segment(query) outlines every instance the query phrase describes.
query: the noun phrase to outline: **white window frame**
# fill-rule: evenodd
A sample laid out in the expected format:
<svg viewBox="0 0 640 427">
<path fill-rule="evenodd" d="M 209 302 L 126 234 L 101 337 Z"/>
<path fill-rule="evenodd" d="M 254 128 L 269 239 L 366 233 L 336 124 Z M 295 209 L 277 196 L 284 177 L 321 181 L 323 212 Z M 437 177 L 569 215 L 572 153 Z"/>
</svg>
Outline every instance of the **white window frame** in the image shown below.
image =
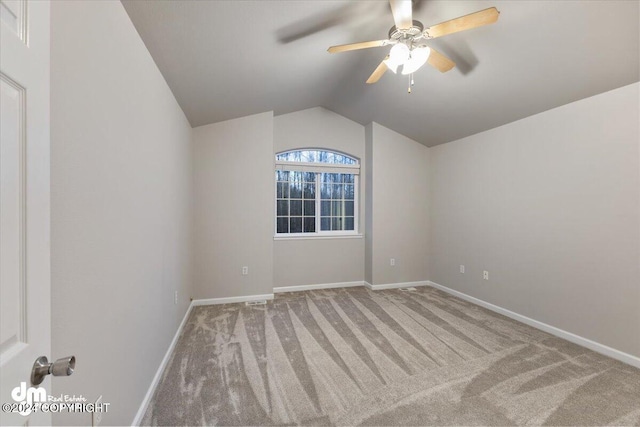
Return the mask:
<svg viewBox="0 0 640 427">
<path fill-rule="evenodd" d="M 274 240 L 289 240 L 335 238 L 361 238 L 362 234 L 359 231 L 359 218 L 360 214 L 359 205 L 359 189 L 360 163 L 359 159 L 351 155 L 338 151 L 325 148 L 298 148 L 277 153 L 275 162 L 274 177 L 277 170 L 290 171 L 311 172 L 315 173 L 316 196 L 315 201 L 315 232 L 285 233 L 277 233 L 277 222 L 278 218 L 277 211 L 277 188 L 278 180 L 274 179 Z M 335 230 L 321 231 L 321 174 L 324 173 L 354 174 L 354 230 Z M 304 150 L 313 150 L 326 151 L 346 156 L 356 161 L 356 164 L 342 164 L 311 162 L 301 162 L 277 160 L 278 155 L 290 152 Z"/>
</svg>

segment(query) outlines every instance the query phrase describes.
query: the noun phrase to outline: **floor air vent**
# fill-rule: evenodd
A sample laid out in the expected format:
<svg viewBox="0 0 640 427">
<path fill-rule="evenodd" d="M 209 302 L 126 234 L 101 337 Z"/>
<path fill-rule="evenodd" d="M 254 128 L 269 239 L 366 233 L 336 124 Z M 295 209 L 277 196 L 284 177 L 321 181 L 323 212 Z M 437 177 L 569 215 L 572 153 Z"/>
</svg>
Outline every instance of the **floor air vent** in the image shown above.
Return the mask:
<svg viewBox="0 0 640 427">
<path fill-rule="evenodd" d="M 414 291 L 418 290 L 414 287 L 407 287 L 405 288 L 399 288 L 399 290 L 405 292 Z"/>
<path fill-rule="evenodd" d="M 265 300 L 259 300 L 257 301 L 252 301 L 246 302 L 246 305 L 249 306 L 262 305 L 266 305 L 267 301 Z"/>
</svg>

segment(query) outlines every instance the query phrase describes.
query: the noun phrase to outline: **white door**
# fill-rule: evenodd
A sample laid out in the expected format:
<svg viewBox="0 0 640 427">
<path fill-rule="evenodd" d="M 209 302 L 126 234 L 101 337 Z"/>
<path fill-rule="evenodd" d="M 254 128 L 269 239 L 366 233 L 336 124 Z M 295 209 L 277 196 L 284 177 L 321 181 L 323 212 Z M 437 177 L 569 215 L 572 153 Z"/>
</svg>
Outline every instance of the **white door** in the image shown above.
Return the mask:
<svg viewBox="0 0 640 427">
<path fill-rule="evenodd" d="M 40 412 L 24 416 L 16 413 L 7 413 L 6 404 L 16 403 L 11 392 L 23 382 L 30 387 L 30 374 L 34 361 L 40 356 L 50 357 L 50 185 L 49 171 L 50 167 L 49 82 L 50 4 L 46 1 L 0 0 L 0 84 L 1 88 L 0 125 L 0 401 L 3 405 L 0 420 L 1 425 L 51 424 L 51 415 Z M 50 375 L 41 386 L 50 394 Z"/>
</svg>

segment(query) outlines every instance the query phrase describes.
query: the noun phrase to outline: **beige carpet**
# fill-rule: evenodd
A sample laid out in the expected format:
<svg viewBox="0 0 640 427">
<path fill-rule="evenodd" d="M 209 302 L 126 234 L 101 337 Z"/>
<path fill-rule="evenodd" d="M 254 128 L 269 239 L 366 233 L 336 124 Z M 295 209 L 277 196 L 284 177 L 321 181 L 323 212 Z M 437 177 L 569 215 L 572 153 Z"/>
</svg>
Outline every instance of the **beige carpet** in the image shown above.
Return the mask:
<svg viewBox="0 0 640 427">
<path fill-rule="evenodd" d="M 194 307 L 143 421 L 153 425 L 505 425 L 640 425 L 640 370 L 582 348 L 429 287 L 422 287 L 412 292 L 393 290 L 373 292 L 363 287 L 281 294 L 266 306 L 238 304 Z"/>
</svg>

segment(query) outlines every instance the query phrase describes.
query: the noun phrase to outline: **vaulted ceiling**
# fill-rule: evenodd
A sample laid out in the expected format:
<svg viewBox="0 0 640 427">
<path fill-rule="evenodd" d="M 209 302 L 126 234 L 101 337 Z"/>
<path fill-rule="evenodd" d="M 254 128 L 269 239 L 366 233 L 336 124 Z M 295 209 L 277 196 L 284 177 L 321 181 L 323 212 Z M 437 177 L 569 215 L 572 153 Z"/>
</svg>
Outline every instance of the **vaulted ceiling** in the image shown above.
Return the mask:
<svg viewBox="0 0 640 427">
<path fill-rule="evenodd" d="M 387 72 L 378 83 L 369 86 L 364 82 L 390 49 L 385 47 L 334 54 L 325 51 L 331 45 L 386 38 L 393 21 L 388 1 L 270 1 L 149 1 L 123 0 L 124 6 L 193 127 L 271 110 L 277 115 L 320 105 L 362 124 L 375 121 L 428 146 L 451 141 L 640 80 L 640 10 L 638 1 L 560 1 L 419 1 L 412 17 L 427 26 L 493 6 L 501 12 L 498 23 L 432 40 L 431 45 L 454 60 L 458 67 L 444 74 L 426 65 L 417 72 L 412 93 L 407 93 L 407 77 Z"/>
</svg>

